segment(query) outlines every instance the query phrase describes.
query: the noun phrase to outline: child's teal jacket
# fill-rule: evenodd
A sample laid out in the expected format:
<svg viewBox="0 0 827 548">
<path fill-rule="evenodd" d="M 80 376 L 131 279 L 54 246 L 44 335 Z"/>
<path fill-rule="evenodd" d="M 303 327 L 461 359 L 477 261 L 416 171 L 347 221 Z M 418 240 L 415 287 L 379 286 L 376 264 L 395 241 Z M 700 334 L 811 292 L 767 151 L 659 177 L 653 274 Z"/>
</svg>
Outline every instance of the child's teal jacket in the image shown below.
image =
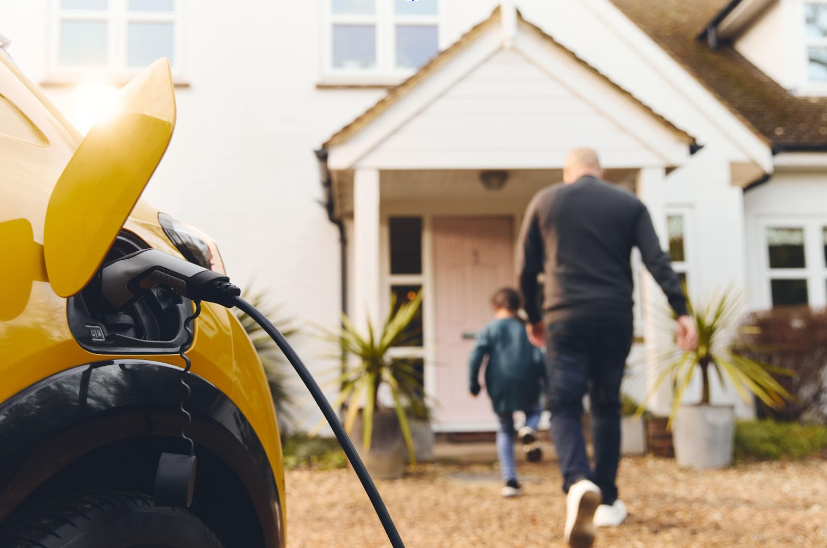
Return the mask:
<svg viewBox="0 0 827 548">
<path fill-rule="evenodd" d="M 493 320 L 478 333 L 475 346 L 469 360 L 469 370 L 470 390 L 474 395 L 480 392 L 479 373 L 485 357 L 488 357 L 485 375 L 485 385 L 496 414 L 505 414 L 517 411 L 533 411 L 538 409 L 542 387 L 546 377 L 545 361 L 542 351 L 529 342 L 523 322 L 515 318 Z"/>
</svg>

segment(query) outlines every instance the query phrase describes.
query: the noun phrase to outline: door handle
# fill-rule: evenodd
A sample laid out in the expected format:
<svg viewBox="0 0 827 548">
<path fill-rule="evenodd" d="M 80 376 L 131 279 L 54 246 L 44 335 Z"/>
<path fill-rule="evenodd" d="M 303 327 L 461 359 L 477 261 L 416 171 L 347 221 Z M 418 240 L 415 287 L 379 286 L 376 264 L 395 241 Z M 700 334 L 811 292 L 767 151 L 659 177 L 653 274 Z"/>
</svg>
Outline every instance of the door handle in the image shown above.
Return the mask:
<svg viewBox="0 0 827 548">
<path fill-rule="evenodd" d="M 477 336 L 477 332 L 463 332 L 461 336 L 462 340 L 475 340 Z"/>
</svg>

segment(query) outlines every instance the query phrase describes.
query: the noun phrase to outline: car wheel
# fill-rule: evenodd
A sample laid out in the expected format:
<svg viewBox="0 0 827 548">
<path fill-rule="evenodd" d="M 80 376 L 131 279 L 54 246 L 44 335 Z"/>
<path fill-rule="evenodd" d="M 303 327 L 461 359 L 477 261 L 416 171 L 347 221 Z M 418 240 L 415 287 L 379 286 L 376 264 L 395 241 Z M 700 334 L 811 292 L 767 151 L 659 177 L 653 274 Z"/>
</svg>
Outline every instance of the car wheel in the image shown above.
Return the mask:
<svg viewBox="0 0 827 548">
<path fill-rule="evenodd" d="M 193 514 L 182 508 L 156 506 L 151 497 L 139 493 L 111 490 L 89 490 L 59 497 L 31 509 L 24 516 L 10 516 L 12 531 L 0 544 L 0 548 L 222 548 L 221 542 L 204 523 Z"/>
</svg>

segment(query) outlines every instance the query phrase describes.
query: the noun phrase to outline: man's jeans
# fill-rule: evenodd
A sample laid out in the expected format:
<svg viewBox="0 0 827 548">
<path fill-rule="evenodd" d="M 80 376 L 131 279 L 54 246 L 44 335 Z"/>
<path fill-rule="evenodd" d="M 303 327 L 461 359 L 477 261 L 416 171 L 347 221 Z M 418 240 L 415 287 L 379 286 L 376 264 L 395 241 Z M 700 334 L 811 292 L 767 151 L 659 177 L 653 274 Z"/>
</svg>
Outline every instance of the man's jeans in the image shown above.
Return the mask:
<svg viewBox="0 0 827 548">
<path fill-rule="evenodd" d="M 502 476 L 504 481 L 517 480 L 514 450 L 514 446 L 515 431 L 513 417 L 512 413 L 498 414 L 499 424 L 499 428 L 497 432 L 496 439 L 499 460 Z M 527 412 L 525 425 L 531 427 L 536 431 L 541 417 L 541 411 L 539 408 L 534 412 Z"/>
<path fill-rule="evenodd" d="M 547 329 L 548 407 L 551 412 L 551 434 L 557 453 L 566 493 L 572 484 L 581 479 L 590 479 L 603 491 L 603 504 L 613 504 L 618 496 L 616 478 L 620 455 L 620 387 L 626 360 L 632 344 L 633 330 L 631 321 L 589 320 L 576 319 L 551 324 Z M 583 397 L 588 391 L 593 422 L 594 468 L 589 463 L 582 429 Z"/>
</svg>

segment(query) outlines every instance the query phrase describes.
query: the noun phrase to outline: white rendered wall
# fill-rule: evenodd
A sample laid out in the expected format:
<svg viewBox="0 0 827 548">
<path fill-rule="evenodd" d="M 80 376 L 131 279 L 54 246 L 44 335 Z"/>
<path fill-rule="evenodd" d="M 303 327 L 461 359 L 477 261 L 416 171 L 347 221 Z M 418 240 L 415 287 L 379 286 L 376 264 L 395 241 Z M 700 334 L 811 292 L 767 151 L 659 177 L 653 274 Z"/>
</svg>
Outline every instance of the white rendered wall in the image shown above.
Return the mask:
<svg viewBox="0 0 827 548">
<path fill-rule="evenodd" d="M 794 86 L 795 76 L 792 72 L 793 67 L 789 61 L 788 48 L 789 35 L 786 31 L 785 14 L 780 0 L 776 0 L 754 21 L 746 32 L 738 38 L 734 45 L 735 49 L 751 62 L 784 87 L 789 89 Z"/>
</svg>

